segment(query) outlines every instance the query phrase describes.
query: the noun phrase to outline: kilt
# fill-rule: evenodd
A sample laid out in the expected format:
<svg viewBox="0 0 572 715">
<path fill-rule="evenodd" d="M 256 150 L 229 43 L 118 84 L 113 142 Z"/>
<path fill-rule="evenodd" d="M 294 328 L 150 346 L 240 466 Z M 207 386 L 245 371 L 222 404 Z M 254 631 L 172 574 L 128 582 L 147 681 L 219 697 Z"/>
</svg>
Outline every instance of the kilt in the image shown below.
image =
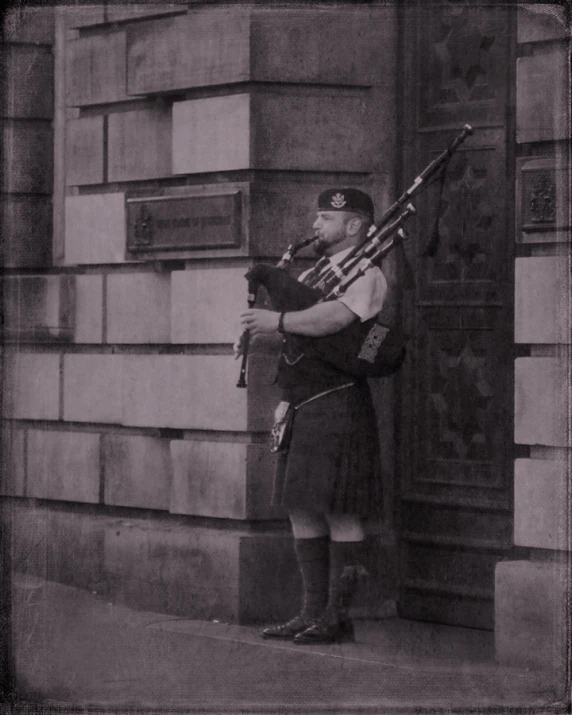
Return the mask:
<svg viewBox="0 0 572 715">
<path fill-rule="evenodd" d="M 279 455 L 274 476 L 272 504 L 288 510 L 304 509 L 316 512 L 328 512 L 355 514 L 365 516 L 382 513 L 382 491 L 378 432 L 375 412 L 367 381 L 358 381 L 355 385 L 327 394 L 300 407 L 295 413 L 289 452 L 285 455 Z"/>
</svg>

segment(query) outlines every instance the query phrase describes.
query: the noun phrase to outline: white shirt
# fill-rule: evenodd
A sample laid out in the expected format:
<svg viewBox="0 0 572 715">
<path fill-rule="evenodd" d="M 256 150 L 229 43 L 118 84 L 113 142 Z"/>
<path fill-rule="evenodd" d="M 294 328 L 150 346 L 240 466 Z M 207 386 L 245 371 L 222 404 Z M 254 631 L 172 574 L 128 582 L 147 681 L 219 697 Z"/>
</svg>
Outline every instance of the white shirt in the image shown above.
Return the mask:
<svg viewBox="0 0 572 715">
<path fill-rule="evenodd" d="M 374 266 L 366 271 L 363 275 L 350 285 L 346 292 L 337 299 L 361 319 L 361 323 L 377 315 L 383 306 L 387 291 L 387 282 L 380 268 Z M 352 246 L 329 257 L 329 262 L 320 273 L 321 276 L 328 268 L 330 263 L 337 265 L 351 252 Z M 302 281 L 309 273 L 311 269 L 302 273 L 298 280 Z M 349 278 L 358 270 L 359 264 L 349 274 Z"/>
</svg>

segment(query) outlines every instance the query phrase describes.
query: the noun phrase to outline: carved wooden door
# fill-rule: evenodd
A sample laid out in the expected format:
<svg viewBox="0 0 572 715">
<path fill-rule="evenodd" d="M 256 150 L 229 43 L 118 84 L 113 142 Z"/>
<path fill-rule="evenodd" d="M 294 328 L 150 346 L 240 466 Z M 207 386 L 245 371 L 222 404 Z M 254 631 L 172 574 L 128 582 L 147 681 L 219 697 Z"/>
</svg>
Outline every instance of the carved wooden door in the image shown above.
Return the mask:
<svg viewBox="0 0 572 715">
<path fill-rule="evenodd" d="M 510 555 L 512 539 L 513 389 L 512 285 L 513 219 L 512 121 L 514 20 L 511 10 L 491 7 L 428 5 L 419 4 L 404 11 L 404 185 L 409 185 L 417 173 L 445 148 L 466 122 L 476 130 L 457 151 L 449 164 L 439 225 L 441 240 L 435 257 L 420 257 L 435 218 L 438 183 L 414 200 L 419 212 L 407 252 L 414 268 L 416 286 L 411 300 L 405 301 L 406 321 L 412 334 L 410 355 L 402 375 L 400 434 L 401 510 L 401 578 L 399 612 L 403 617 L 484 628 L 493 628 L 494 564 Z"/>
</svg>

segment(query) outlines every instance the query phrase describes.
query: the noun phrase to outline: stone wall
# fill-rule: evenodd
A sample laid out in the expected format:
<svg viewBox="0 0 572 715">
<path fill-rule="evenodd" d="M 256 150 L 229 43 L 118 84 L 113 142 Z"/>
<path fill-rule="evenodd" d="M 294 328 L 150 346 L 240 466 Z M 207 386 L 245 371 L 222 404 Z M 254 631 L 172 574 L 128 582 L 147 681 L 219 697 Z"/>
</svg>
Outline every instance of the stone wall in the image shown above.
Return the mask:
<svg viewBox="0 0 572 715">
<path fill-rule="evenodd" d="M 51 202 L 53 166 L 53 84 L 54 72 L 52 48 L 54 40 L 53 10 L 23 7 L 9 12 L 3 20 L 2 103 L 2 209 L 1 213 L 2 261 L 4 266 L 43 266 L 49 260 L 51 249 Z"/>
<path fill-rule="evenodd" d="M 515 267 L 515 340 L 519 356 L 515 361 L 515 439 L 521 455 L 514 464 L 514 543 L 529 550 L 530 559 L 498 564 L 496 571 L 496 636 L 497 658 L 502 662 L 545 667 L 562 687 L 570 639 L 570 556 L 571 544 L 570 489 L 571 459 L 571 392 L 570 351 L 572 328 L 569 193 L 570 110 L 569 35 L 557 5 L 541 6 L 532 5 L 519 7 L 517 78 L 517 234 L 518 255 Z"/>
<path fill-rule="evenodd" d="M 264 345 L 250 360 L 247 390 L 236 389 L 239 367 L 232 357 L 232 344 L 239 333 L 238 314 L 247 301 L 244 274 L 256 256 L 275 261 L 290 241 L 309 235 L 317 192 L 329 184 L 359 185 L 372 189 L 379 212 L 393 199 L 396 17 L 393 7 L 267 9 L 194 3 L 190 5 L 59 7 L 55 9 L 55 168 L 53 241 L 37 243 L 22 265 L 34 270 L 12 272 L 3 283 L 9 318 L 5 364 L 4 437 L 7 459 L 19 465 L 3 483 L 3 493 L 11 498 L 40 500 L 46 515 L 30 538 L 18 528 L 20 553 L 29 553 L 48 533 L 50 520 L 73 514 L 82 548 L 93 555 L 93 569 L 69 563 L 20 559 L 21 565 L 71 580 L 74 570 L 100 585 L 106 578 L 116 594 L 142 606 L 184 612 L 185 605 L 175 593 L 189 592 L 188 579 L 228 578 L 227 588 L 213 597 L 208 583 L 187 602 L 188 615 L 203 615 L 214 597 L 211 616 L 238 620 L 269 617 L 295 609 L 292 589 L 283 591 L 272 578 L 251 577 L 257 563 L 274 573 L 277 562 L 298 582 L 284 514 L 269 505 L 273 462 L 265 444 L 277 393 L 272 385 L 275 357 Z M 223 189 L 240 193 L 240 246 L 163 252 L 142 256 L 127 250 L 128 198 L 171 195 L 211 196 Z M 394 593 L 396 568 L 392 544 L 391 488 L 387 489 L 388 528 L 382 533 L 372 524 L 387 560 L 372 567 L 381 576 L 364 601 L 370 612 Z M 392 443 L 392 395 L 390 382 L 375 389 L 384 444 Z M 149 549 L 177 552 L 160 578 L 146 573 Z M 393 474 L 392 450 L 384 451 L 386 473 Z M 13 246 L 22 246 L 15 220 Z M 19 507 L 13 513 L 25 524 L 25 512 Z M 62 545 L 72 539 L 62 525 Z M 272 603 L 272 613 L 254 605 Z M 118 513 L 124 526 L 115 532 Z"/>
</svg>

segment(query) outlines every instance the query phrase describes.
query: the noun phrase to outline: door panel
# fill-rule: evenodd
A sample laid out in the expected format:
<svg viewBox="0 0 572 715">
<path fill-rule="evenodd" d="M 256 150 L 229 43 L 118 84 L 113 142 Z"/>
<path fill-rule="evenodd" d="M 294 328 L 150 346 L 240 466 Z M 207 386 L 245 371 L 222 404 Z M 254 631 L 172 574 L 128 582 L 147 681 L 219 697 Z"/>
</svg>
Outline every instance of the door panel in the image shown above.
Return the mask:
<svg viewBox="0 0 572 715">
<path fill-rule="evenodd" d="M 400 432 L 401 546 L 402 578 L 398 611 L 405 617 L 484 628 L 493 628 L 494 566 L 501 559 L 510 557 L 512 546 L 513 385 L 512 182 L 511 157 L 506 156 L 512 140 L 509 108 L 514 52 L 511 38 L 514 21 L 509 8 L 419 5 L 404 12 L 404 169 L 407 183 L 445 148 L 466 122 L 476 129 L 450 160 L 441 202 L 438 251 L 431 257 L 422 255 L 434 222 L 440 186 L 438 180 L 414 201 L 419 211 L 407 250 L 416 277 L 414 295 L 404 308 L 412 337 L 410 354 L 403 371 Z"/>
</svg>

